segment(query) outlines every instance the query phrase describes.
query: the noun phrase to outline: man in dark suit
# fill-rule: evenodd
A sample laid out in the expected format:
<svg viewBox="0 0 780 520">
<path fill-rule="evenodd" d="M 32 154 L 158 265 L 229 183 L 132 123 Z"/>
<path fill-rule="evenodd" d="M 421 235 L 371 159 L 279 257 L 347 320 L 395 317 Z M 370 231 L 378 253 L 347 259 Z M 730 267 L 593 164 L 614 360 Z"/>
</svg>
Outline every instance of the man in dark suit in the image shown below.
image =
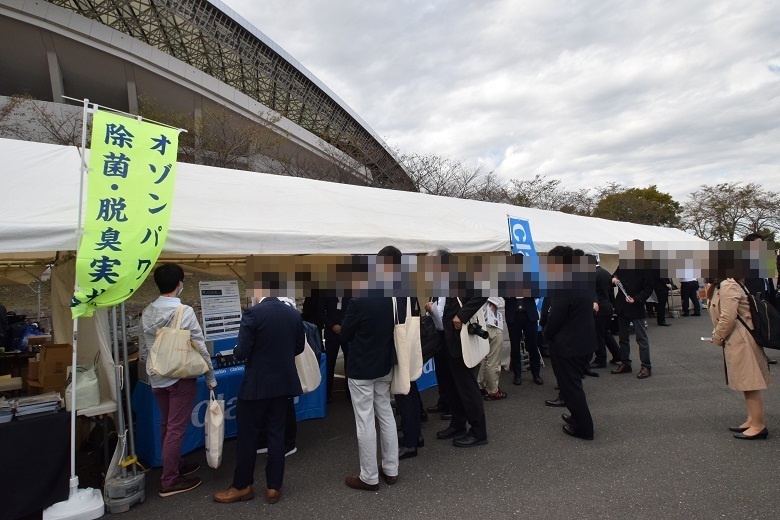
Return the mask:
<svg viewBox="0 0 780 520">
<path fill-rule="evenodd" d="M 457 447 L 470 447 L 487 443 L 487 438 L 483 398 L 478 387 L 478 366 L 470 369 L 464 364 L 460 335 L 462 327 L 467 326 L 468 322 L 483 306 L 487 301 L 487 297 L 474 297 L 462 299 L 462 307 L 458 298 L 447 297 L 442 318 L 444 329 L 446 350 L 449 356 L 444 356 L 447 366 L 443 373 L 446 379 L 445 387 L 449 389 L 447 395 L 452 415 L 450 426 L 436 434 L 438 439 L 453 439 L 453 445 Z M 466 427 L 467 422 L 472 426 L 468 432 Z"/>
<path fill-rule="evenodd" d="M 595 316 L 595 323 L 597 342 L 597 348 L 591 368 L 606 368 L 607 364 L 606 354 L 608 349 L 613 359 L 620 360 L 621 356 L 618 346 L 613 337 L 608 330 L 609 323 L 613 314 L 615 301 L 614 289 L 611 280 L 611 274 L 605 269 L 600 266 L 597 258 L 596 273 L 596 291 L 598 307 L 598 311 Z"/>
<path fill-rule="evenodd" d="M 745 278 L 745 286 L 749 292 L 757 298 L 764 300 L 775 307 L 780 309 L 780 300 L 772 277 L 768 278 Z M 763 235 L 756 233 L 752 233 L 744 236 L 743 241 L 765 241 Z M 769 364 L 777 364 L 776 358 L 768 358 Z"/>
<path fill-rule="evenodd" d="M 525 347 L 529 355 L 530 369 L 534 382 L 538 385 L 542 385 L 543 381 L 540 375 L 541 363 L 541 356 L 537 344 L 539 313 L 534 298 L 528 297 L 518 298 L 510 297 L 505 299 L 505 317 L 511 345 L 511 357 L 514 373 L 513 384 L 518 385 L 522 384 L 521 341 L 525 337 Z"/>
<path fill-rule="evenodd" d="M 332 402 L 332 392 L 335 368 L 339 349 L 342 350 L 344 358 L 344 368 L 348 365 L 349 344 L 340 335 L 341 326 L 343 321 L 344 314 L 349 304 L 351 298 L 347 297 L 328 297 L 324 299 L 324 314 L 325 340 L 327 371 L 327 376 L 326 399 L 328 403 Z M 348 387 L 346 391 L 348 394 Z"/>
<path fill-rule="evenodd" d="M 618 318 L 619 332 L 619 342 L 621 354 L 621 364 L 610 373 L 616 374 L 631 373 L 632 369 L 630 355 L 630 323 L 633 322 L 642 367 L 636 378 L 643 379 L 651 376 L 650 348 L 647 333 L 643 324 L 645 313 L 644 304 L 653 292 L 652 276 L 639 264 L 636 268 L 628 269 L 618 268 L 613 275 L 612 281 L 618 288 L 615 304 L 615 312 Z M 641 242 L 635 241 L 628 244 L 635 255 L 641 255 Z M 642 257 L 635 259 L 641 265 Z"/>
<path fill-rule="evenodd" d="M 390 486 L 398 479 L 398 438 L 394 414 L 391 407 L 390 385 L 392 378 L 392 368 L 396 361 L 394 338 L 395 323 L 392 298 L 382 297 L 352 298 L 347 308 L 341 329 L 342 340 L 350 342 L 350 353 L 346 370 L 356 426 L 360 461 L 360 474 L 346 476 L 345 484 L 354 489 L 378 491 L 380 471 L 377 461 L 376 423 L 379 423 L 382 465 L 381 474 Z M 391 270 L 396 258 L 400 266 L 401 252 L 389 245 L 378 253 L 377 269 L 385 268 Z"/>
<path fill-rule="evenodd" d="M 237 454 L 233 483 L 227 491 L 215 493 L 213 497 L 216 502 L 227 503 L 254 498 L 253 487 L 256 452 L 261 426 L 265 423 L 267 428 L 268 456 L 266 467 L 266 500 L 270 503 L 276 503 L 280 498 L 285 466 L 285 421 L 289 398 L 300 395 L 302 391 L 295 363 L 295 356 L 304 351 L 304 328 L 301 316 L 295 309 L 276 298 L 269 297 L 244 312 L 239 329 L 238 344 L 234 350 L 234 357 L 239 360 L 246 360 L 245 373 L 239 392 L 236 413 L 238 425 Z"/>
<path fill-rule="evenodd" d="M 558 290 L 551 298 L 550 309 L 543 332 L 549 345 L 551 362 L 560 390 L 560 397 L 570 411 L 570 415 L 563 414 L 563 429 L 566 434 L 588 440 L 592 440 L 594 435 L 593 423 L 582 383 L 582 367 L 587 365 L 596 348 L 596 333 L 593 315 L 593 298 L 587 295 L 575 295 L 572 291 Z M 548 258 L 555 258 L 560 261 L 550 264 L 550 268 L 564 270 L 567 261 L 571 263 L 572 249 L 566 246 L 557 246 L 548 253 Z"/>
</svg>

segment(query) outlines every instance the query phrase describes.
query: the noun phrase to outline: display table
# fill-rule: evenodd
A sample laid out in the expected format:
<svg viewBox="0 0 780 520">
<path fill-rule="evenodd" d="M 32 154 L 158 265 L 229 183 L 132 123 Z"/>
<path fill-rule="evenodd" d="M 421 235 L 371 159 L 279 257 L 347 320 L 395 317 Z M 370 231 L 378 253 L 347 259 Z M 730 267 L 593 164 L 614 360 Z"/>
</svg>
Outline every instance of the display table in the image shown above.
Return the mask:
<svg viewBox="0 0 780 520">
<path fill-rule="evenodd" d="M 154 467 L 162 466 L 162 456 L 160 432 L 160 413 L 150 385 L 139 381 L 132 395 L 132 405 L 135 416 L 136 432 L 136 452 L 139 458 Z M 234 438 L 237 434 L 237 423 L 235 414 L 237 398 L 244 373 L 244 365 L 214 370 L 217 383 L 216 398 L 225 400 L 225 438 Z M 205 382 L 205 376 L 201 376 L 197 381 L 197 395 L 191 416 L 191 420 L 185 434 L 181 452 L 185 454 L 204 446 L 204 418 L 210 395 Z M 298 421 L 325 417 L 326 413 L 326 365 L 324 354 L 320 361 L 320 369 L 322 376 L 322 383 L 315 391 L 295 398 L 296 417 Z"/>
<path fill-rule="evenodd" d="M 4 498 L 0 503 L 0 520 L 10 520 L 33 514 L 54 504 L 68 499 L 69 493 L 70 463 L 70 414 L 63 411 L 54 414 L 20 420 L 16 419 L 0 425 L 0 494 Z"/>
</svg>

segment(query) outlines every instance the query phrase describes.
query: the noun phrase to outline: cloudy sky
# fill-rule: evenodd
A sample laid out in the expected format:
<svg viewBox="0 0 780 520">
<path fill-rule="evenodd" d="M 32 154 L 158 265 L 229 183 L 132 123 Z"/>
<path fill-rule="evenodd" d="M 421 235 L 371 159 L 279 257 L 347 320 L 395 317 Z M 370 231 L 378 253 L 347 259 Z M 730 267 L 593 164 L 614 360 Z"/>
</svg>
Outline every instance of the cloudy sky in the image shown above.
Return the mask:
<svg viewBox="0 0 780 520">
<path fill-rule="evenodd" d="M 531 178 L 538 173 L 562 180 L 567 188 L 594 187 L 613 181 L 637 188 L 655 184 L 681 201 L 699 185 L 730 181 L 754 182 L 780 192 L 780 2 L 773 0 L 691 0 L 627 2 L 618 0 L 224 0 L 227 5 L 272 39 L 319 78 L 391 145 L 405 152 L 433 153 L 470 163 L 482 163 L 506 178 Z"/>
</svg>

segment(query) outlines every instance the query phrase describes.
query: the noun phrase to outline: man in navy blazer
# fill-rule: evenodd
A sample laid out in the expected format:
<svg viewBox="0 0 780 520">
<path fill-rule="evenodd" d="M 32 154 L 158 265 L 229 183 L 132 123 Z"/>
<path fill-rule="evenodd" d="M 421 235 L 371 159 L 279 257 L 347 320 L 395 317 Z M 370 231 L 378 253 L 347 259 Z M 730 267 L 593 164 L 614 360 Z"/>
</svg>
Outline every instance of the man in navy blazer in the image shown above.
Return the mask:
<svg viewBox="0 0 780 520">
<path fill-rule="evenodd" d="M 505 317 L 511 345 L 511 356 L 514 372 L 513 384 L 518 385 L 522 383 L 521 375 L 522 371 L 521 354 L 521 340 L 524 335 L 526 349 L 529 354 L 530 369 L 534 382 L 539 385 L 544 384 L 540 375 L 541 365 L 541 356 L 537 345 L 539 314 L 534 298 L 528 297 L 520 298 L 510 297 L 505 299 Z"/>
<path fill-rule="evenodd" d="M 268 457 L 266 467 L 267 490 L 265 499 L 270 503 L 277 503 L 280 497 L 285 465 L 285 420 L 289 397 L 299 396 L 302 392 L 294 357 L 304 351 L 304 328 L 302 319 L 298 311 L 277 298 L 269 297 L 244 312 L 239 329 L 238 344 L 234 350 L 234 357 L 239 360 L 246 360 L 245 372 L 239 392 L 236 413 L 238 428 L 237 453 L 233 484 L 227 491 L 214 494 L 214 501 L 226 503 L 253 498 L 254 472 L 258 439 L 263 423 L 267 423 Z"/>
</svg>

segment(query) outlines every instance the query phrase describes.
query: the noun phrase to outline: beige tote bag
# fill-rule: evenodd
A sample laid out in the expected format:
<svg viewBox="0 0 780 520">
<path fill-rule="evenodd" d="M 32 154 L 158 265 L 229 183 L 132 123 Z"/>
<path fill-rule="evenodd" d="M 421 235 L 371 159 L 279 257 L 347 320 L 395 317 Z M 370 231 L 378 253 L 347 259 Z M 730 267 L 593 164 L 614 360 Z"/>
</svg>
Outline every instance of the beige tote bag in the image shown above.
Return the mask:
<svg viewBox="0 0 780 520">
<path fill-rule="evenodd" d="M 478 365 L 489 353 L 489 341 L 480 337 L 477 335 L 468 333 L 468 323 L 479 323 L 485 331 L 487 329 L 483 310 L 479 309 L 467 323 L 463 323 L 460 333 L 462 348 L 462 352 L 464 363 L 468 368 L 472 368 Z M 462 307 L 461 299 L 458 297 L 458 304 Z"/>
<path fill-rule="evenodd" d="M 303 352 L 295 357 L 295 363 L 303 393 L 309 393 L 317 389 L 321 383 L 321 375 L 320 366 L 315 353 L 306 338 Z"/>
<path fill-rule="evenodd" d="M 197 347 L 190 341 L 190 331 L 181 329 L 182 314 L 186 306 L 180 305 L 175 312 L 170 326 L 160 328 L 157 333 L 155 342 L 150 351 L 149 366 L 152 373 L 161 376 L 173 378 L 196 378 L 207 372 L 209 368 L 207 363 L 200 353 Z"/>
<path fill-rule="evenodd" d="M 410 360 L 410 343 L 408 335 L 409 333 L 405 324 L 400 324 L 397 313 L 397 303 L 396 298 L 392 298 L 393 304 L 394 320 L 395 324 L 394 329 L 394 342 L 397 360 L 397 364 L 393 366 L 390 390 L 391 394 L 398 395 L 407 395 L 410 390 L 411 375 L 410 370 L 411 365 Z M 419 319 L 416 337 L 417 337 L 419 342 Z"/>
</svg>

